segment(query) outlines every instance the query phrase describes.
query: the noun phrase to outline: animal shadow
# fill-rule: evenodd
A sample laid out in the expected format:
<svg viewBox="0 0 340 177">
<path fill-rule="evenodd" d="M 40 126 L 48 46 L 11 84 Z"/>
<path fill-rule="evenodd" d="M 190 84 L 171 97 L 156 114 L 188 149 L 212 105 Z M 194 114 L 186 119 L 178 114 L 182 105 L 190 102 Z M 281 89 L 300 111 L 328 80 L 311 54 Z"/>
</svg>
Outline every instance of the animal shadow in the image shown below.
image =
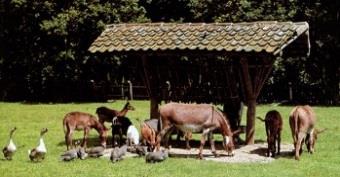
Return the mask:
<svg viewBox="0 0 340 177">
<path fill-rule="evenodd" d="M 272 157 L 276 159 L 281 158 L 286 158 L 290 159 L 294 157 L 294 152 L 292 151 L 285 151 L 281 150 L 279 155 L 275 154 L 277 155 L 274 157 Z M 256 154 L 262 156 L 267 157 L 267 147 L 261 147 L 254 149 L 250 151 L 250 154 Z"/>
<path fill-rule="evenodd" d="M 100 146 L 100 144 L 101 146 L 100 141 L 98 137 L 89 137 L 87 143 L 87 147 Z M 74 143 L 78 141 L 81 143 L 83 142 L 83 138 L 74 138 L 72 142 L 73 142 L 73 145 L 74 147 Z M 65 140 L 62 141 L 61 141 L 56 145 L 59 146 L 65 146 L 66 149 L 66 145 Z"/>
</svg>

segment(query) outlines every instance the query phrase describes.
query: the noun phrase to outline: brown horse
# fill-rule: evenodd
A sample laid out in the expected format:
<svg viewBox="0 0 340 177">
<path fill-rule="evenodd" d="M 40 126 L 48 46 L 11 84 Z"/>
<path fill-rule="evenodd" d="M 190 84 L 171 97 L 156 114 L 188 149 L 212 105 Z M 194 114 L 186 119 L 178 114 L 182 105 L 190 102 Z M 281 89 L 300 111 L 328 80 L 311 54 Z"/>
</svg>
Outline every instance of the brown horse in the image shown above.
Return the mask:
<svg viewBox="0 0 340 177">
<path fill-rule="evenodd" d="M 275 110 L 270 110 L 272 111 L 268 111 L 265 117 L 265 119 L 258 117 L 257 118 L 264 122 L 265 122 L 265 127 L 266 131 L 268 148 L 267 149 L 267 155 L 269 158 L 271 152 L 272 157 L 275 157 L 276 153 L 276 146 L 277 148 L 277 154 L 280 155 L 281 134 L 283 123 L 282 118 L 279 112 Z M 277 143 L 277 147 L 276 145 Z"/>
<path fill-rule="evenodd" d="M 306 105 L 304 106 L 298 106 L 294 107 L 290 114 L 289 119 L 289 121 L 291 129 L 294 142 L 295 152 L 295 159 L 299 161 L 300 155 L 302 152 L 302 147 L 304 139 L 309 153 L 313 153 L 314 151 L 314 146 L 316 142 L 317 138 L 317 135 L 325 130 L 325 129 L 321 131 L 317 130 L 315 130 L 316 119 L 316 115 L 312 108 L 310 106 Z"/>
<path fill-rule="evenodd" d="M 108 122 L 112 123 L 112 119 L 115 117 L 125 117 L 125 116 L 129 110 L 135 110 L 135 109 L 128 101 L 124 106 L 122 110 L 121 111 L 113 110 L 115 109 L 110 109 L 106 107 L 101 107 L 97 108 L 96 112 L 99 118 L 99 122 L 104 125 L 104 122 Z"/>
<path fill-rule="evenodd" d="M 84 136 L 83 141 L 81 146 L 86 148 L 87 143 L 87 139 L 89 134 L 90 129 L 95 128 L 99 134 L 102 147 L 106 147 L 107 130 L 96 118 L 96 117 L 90 114 L 81 112 L 71 112 L 67 114 L 66 114 L 63 120 L 63 125 L 65 136 L 65 140 L 67 148 L 68 151 L 70 146 L 72 146 L 72 136 L 75 130 L 80 131 L 80 130 L 84 130 Z"/>
<path fill-rule="evenodd" d="M 160 107 L 160 111 L 161 119 L 162 129 L 157 138 L 157 149 L 159 149 L 161 138 L 165 137 L 165 146 L 169 145 L 167 142 L 169 134 L 169 131 L 175 127 L 186 133 L 189 132 L 202 132 L 201 143 L 198 156 L 201 160 L 203 157 L 202 152 L 207 136 L 209 136 L 211 147 L 212 153 L 217 156 L 213 138 L 213 132 L 215 129 L 220 131 L 223 137 L 223 144 L 225 149 L 228 153 L 228 155 L 233 155 L 234 146 L 233 139 L 233 134 L 234 134 L 231 130 L 229 123 L 226 117 L 219 111 L 215 109 L 212 105 L 204 104 L 189 104 L 173 103 L 169 103 Z"/>
</svg>

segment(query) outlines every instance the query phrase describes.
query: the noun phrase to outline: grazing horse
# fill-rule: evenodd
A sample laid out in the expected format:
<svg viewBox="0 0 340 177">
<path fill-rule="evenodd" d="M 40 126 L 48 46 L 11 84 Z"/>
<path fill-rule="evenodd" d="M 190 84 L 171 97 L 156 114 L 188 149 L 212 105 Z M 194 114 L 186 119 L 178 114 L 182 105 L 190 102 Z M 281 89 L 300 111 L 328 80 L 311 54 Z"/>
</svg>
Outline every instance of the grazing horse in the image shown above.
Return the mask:
<svg viewBox="0 0 340 177">
<path fill-rule="evenodd" d="M 189 104 L 173 103 L 169 103 L 160 107 L 161 123 L 162 127 L 161 131 L 157 137 L 157 149 L 159 150 L 161 138 L 165 137 L 165 146 L 168 146 L 167 140 L 170 133 L 172 133 L 168 131 L 175 127 L 186 133 L 189 132 L 202 132 L 201 143 L 198 156 L 201 160 L 203 158 L 202 151 L 207 137 L 208 135 L 211 146 L 212 153 L 217 156 L 213 138 L 213 132 L 215 129 L 220 131 L 223 137 L 223 144 L 225 149 L 228 153 L 228 155 L 233 155 L 234 146 L 233 139 L 233 134 L 234 134 L 231 130 L 229 123 L 225 116 L 219 111 L 214 108 L 213 105 L 205 104 Z"/>
<path fill-rule="evenodd" d="M 277 152 L 278 156 L 280 153 L 281 133 L 283 124 L 282 119 L 282 118 L 279 112 L 275 110 L 272 110 L 266 113 L 265 119 L 258 117 L 257 118 L 264 122 L 265 122 L 265 127 L 266 131 L 268 148 L 267 149 L 267 155 L 269 158 L 271 152 L 272 157 L 275 157 L 276 153 L 276 143 L 277 145 Z"/>
<path fill-rule="evenodd" d="M 130 109 L 132 111 L 136 109 L 128 102 L 124 105 L 123 110 L 119 111 L 112 109 L 110 109 L 106 107 L 101 107 L 97 108 L 96 113 L 97 114 L 99 118 L 99 122 L 104 125 L 104 122 L 109 122 L 111 123 L 114 117 L 125 117 L 125 116 Z"/>
<path fill-rule="evenodd" d="M 65 135 L 65 139 L 67 148 L 68 151 L 70 149 L 69 148 L 72 144 L 72 136 L 75 130 L 80 131 L 80 130 L 84 130 L 84 136 L 83 141 L 81 146 L 86 148 L 88 135 L 89 135 L 89 130 L 93 128 L 96 129 L 100 136 L 100 140 L 102 147 L 106 147 L 107 130 L 96 118 L 96 117 L 90 114 L 81 112 L 71 112 L 66 114 L 63 120 L 63 126 Z"/>
<path fill-rule="evenodd" d="M 316 115 L 312 108 L 310 106 L 306 105 L 304 106 L 298 106 L 294 107 L 290 114 L 289 118 L 289 122 L 291 129 L 294 142 L 295 152 L 295 159 L 299 161 L 300 155 L 302 152 L 302 147 L 304 139 L 309 153 L 313 153 L 314 151 L 314 146 L 316 142 L 317 138 L 317 135 L 325 130 L 325 129 L 321 131 L 317 130 L 314 130 L 314 129 L 316 122 Z"/>
</svg>

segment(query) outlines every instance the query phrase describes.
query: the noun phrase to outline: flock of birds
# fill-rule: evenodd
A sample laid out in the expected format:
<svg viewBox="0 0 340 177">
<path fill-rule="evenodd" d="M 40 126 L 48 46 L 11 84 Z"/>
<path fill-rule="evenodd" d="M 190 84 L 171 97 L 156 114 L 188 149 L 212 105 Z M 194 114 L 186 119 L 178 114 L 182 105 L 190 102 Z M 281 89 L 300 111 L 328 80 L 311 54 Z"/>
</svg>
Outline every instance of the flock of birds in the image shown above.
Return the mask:
<svg viewBox="0 0 340 177">
<path fill-rule="evenodd" d="M 127 151 L 136 153 L 140 156 L 145 156 L 146 162 L 151 163 L 164 161 L 168 156 L 168 151 L 164 151 L 164 150 L 156 152 L 147 152 L 147 146 L 130 146 L 124 145 L 120 147 L 115 147 L 111 152 L 110 159 L 112 163 L 118 162 L 123 159 L 123 156 L 125 156 Z M 63 161 L 70 161 L 78 158 L 83 160 L 88 157 L 99 157 L 104 155 L 105 148 L 102 146 L 93 147 L 89 149 L 85 150 L 83 147 L 79 147 L 80 142 L 77 141 L 74 148 L 63 153 L 59 158 Z M 48 128 L 43 128 L 40 133 L 39 143 L 38 146 L 30 150 L 28 150 L 29 158 L 32 162 L 42 162 L 45 158 L 45 154 L 47 153 L 47 149 L 42 136 L 48 132 Z M 17 148 L 13 140 L 13 134 L 17 129 L 15 126 L 10 132 L 9 140 L 8 145 L 4 147 L 2 151 L 4 156 L 6 160 L 12 160 L 13 156 L 17 150 Z"/>
<path fill-rule="evenodd" d="M 31 161 L 36 162 L 37 162 L 41 161 L 45 159 L 45 155 L 47 152 L 47 150 L 43 139 L 43 135 L 49 130 L 47 128 L 43 128 L 40 133 L 40 137 L 38 146 L 30 150 L 28 150 L 29 157 Z M 10 132 L 9 142 L 7 146 L 4 147 L 2 151 L 6 160 L 11 160 L 17 149 L 17 148 L 13 141 L 13 135 L 14 133 L 17 129 L 15 126 Z"/>
</svg>

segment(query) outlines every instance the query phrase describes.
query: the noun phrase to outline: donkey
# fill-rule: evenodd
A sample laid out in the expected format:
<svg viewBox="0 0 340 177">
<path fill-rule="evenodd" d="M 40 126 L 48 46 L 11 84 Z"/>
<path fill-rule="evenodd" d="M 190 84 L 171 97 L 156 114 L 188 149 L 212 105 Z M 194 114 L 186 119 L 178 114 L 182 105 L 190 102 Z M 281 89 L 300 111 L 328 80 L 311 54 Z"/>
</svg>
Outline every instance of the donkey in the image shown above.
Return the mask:
<svg viewBox="0 0 340 177">
<path fill-rule="evenodd" d="M 282 118 L 279 112 L 275 110 L 272 110 L 266 113 L 265 119 L 258 117 L 257 118 L 264 122 L 265 122 L 265 126 L 267 137 L 267 142 L 268 146 L 267 151 L 267 155 L 269 158 L 271 152 L 272 157 L 275 157 L 276 153 L 276 143 L 277 145 L 277 152 L 278 156 L 280 153 L 281 133 L 283 124 L 282 119 Z"/>
<path fill-rule="evenodd" d="M 168 147 L 168 137 L 171 132 L 168 131 L 175 127 L 184 132 L 202 132 L 201 143 L 198 156 L 201 160 L 203 157 L 202 152 L 207 136 L 209 137 L 212 153 L 217 156 L 213 138 L 213 132 L 215 129 L 220 130 L 223 137 L 223 144 L 225 149 L 228 153 L 229 156 L 234 154 L 233 150 L 234 150 L 233 136 L 237 132 L 232 132 L 228 121 L 226 117 L 219 111 L 214 108 L 213 105 L 205 104 L 189 104 L 173 103 L 169 103 L 160 107 L 160 112 L 162 129 L 157 138 L 157 151 L 160 147 L 161 138 L 165 137 L 165 146 Z"/>
<path fill-rule="evenodd" d="M 316 115 L 312 108 L 310 106 L 306 105 L 304 106 L 298 106 L 294 107 L 290 114 L 289 119 L 289 123 L 291 128 L 293 140 L 294 141 L 295 153 L 295 159 L 298 160 L 300 159 L 300 154 L 302 153 L 302 149 L 304 138 L 308 151 L 311 155 L 314 151 L 314 147 L 317 139 L 317 135 L 322 132 L 326 130 L 325 129 L 321 131 L 317 130 L 314 128 L 316 123 Z"/>
<path fill-rule="evenodd" d="M 110 109 L 106 107 L 98 107 L 96 110 L 96 114 L 97 114 L 99 118 L 99 122 L 104 125 L 105 122 L 109 122 L 111 123 L 114 117 L 125 117 L 128 111 L 130 110 L 132 111 L 136 109 L 128 102 L 124 105 L 123 110 L 119 111 L 112 109 Z"/>
<path fill-rule="evenodd" d="M 63 125 L 65 136 L 65 140 L 67 148 L 68 151 L 69 149 L 72 144 L 72 136 L 75 130 L 80 131 L 80 130 L 84 130 L 84 134 L 83 141 L 81 145 L 81 147 L 85 147 L 86 149 L 88 134 L 89 136 L 89 132 L 92 128 L 96 129 L 99 134 L 101 146 L 106 147 L 107 130 L 96 118 L 96 117 L 90 114 L 81 112 L 71 112 L 66 114 L 63 120 Z"/>
</svg>

